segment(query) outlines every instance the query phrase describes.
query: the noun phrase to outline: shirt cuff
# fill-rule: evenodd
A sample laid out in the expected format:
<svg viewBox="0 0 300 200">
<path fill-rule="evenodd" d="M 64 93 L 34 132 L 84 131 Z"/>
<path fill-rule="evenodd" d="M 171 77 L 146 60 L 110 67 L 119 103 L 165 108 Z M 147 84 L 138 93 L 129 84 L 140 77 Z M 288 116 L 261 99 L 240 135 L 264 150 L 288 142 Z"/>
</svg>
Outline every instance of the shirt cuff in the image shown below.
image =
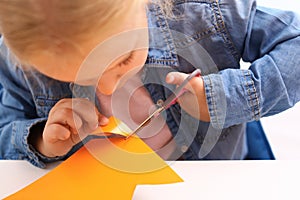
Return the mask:
<svg viewBox="0 0 300 200">
<path fill-rule="evenodd" d="M 15 147 L 19 153 L 19 159 L 22 160 L 26 160 L 28 161 L 35 166 L 39 167 L 40 168 L 45 168 L 46 164 L 44 163 L 54 162 L 59 160 L 63 160 L 66 156 L 61 156 L 53 158 L 49 158 L 43 155 L 36 150 L 35 150 L 33 146 L 28 143 L 28 138 L 30 131 L 31 128 L 36 125 L 40 123 L 43 123 L 47 120 L 43 118 L 39 119 L 37 119 L 22 121 L 18 121 L 13 123 L 12 137 L 12 141 L 11 142 Z"/>
<path fill-rule="evenodd" d="M 253 79 L 252 81 L 251 71 L 247 70 L 233 69 L 229 69 L 222 71 L 218 74 L 211 74 L 203 77 L 206 95 L 207 103 L 208 105 L 211 123 L 214 128 L 221 129 L 229 127 L 233 125 L 244 123 L 249 121 L 258 120 L 260 117 L 260 106 L 259 95 L 257 91 Z"/>
</svg>

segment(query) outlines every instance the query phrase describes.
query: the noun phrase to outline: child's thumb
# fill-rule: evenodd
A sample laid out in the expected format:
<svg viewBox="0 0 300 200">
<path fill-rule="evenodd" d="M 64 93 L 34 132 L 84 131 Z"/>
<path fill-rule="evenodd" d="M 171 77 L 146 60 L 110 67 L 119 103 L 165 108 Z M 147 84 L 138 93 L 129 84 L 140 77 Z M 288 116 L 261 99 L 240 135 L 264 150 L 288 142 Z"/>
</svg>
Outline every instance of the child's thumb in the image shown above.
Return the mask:
<svg viewBox="0 0 300 200">
<path fill-rule="evenodd" d="M 166 77 L 166 81 L 168 84 L 172 84 L 179 85 L 188 77 L 188 74 L 183 73 L 179 72 L 171 72 L 169 73 L 168 73 Z"/>
<path fill-rule="evenodd" d="M 109 123 L 109 119 L 100 113 L 98 113 L 98 125 L 100 126 L 104 126 L 108 124 Z"/>
</svg>

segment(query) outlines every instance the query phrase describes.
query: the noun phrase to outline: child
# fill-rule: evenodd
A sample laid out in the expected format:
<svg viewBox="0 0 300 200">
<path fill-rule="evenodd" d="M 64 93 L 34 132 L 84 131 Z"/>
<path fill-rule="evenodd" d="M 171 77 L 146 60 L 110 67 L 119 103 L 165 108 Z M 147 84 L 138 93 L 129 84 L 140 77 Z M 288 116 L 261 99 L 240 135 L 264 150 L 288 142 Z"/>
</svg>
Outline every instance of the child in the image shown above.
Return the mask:
<svg viewBox="0 0 300 200">
<path fill-rule="evenodd" d="M 163 1 L 131 0 L 114 1 L 94 0 L 61 1 L 23 0 L 1 0 L 0 5 L 0 30 L 1 34 L 0 81 L 2 85 L 0 107 L 0 157 L 6 159 L 24 159 L 39 167 L 44 167 L 45 163 L 65 159 L 89 139 L 89 134 L 100 125 L 107 125 L 109 116 L 115 115 L 134 129 L 156 108 L 155 103 L 161 104 L 171 93 L 195 68 L 201 68 L 202 76 L 191 80 L 186 93 L 178 99 L 178 103 L 170 108 L 147 127 L 138 133 L 148 145 L 167 159 L 242 159 L 251 158 L 252 148 L 259 149 L 259 143 L 267 142 L 263 138 L 257 143 L 252 143 L 251 136 L 260 131 L 259 122 L 247 123 L 267 116 L 276 114 L 293 106 L 300 98 L 300 70 L 299 66 L 300 28 L 299 20 L 294 13 L 257 7 L 255 0 L 241 1 L 231 0 L 209 1 Z M 241 59 L 252 64 L 248 70 L 241 70 L 239 64 Z M 267 146 L 267 156 L 254 155 L 255 158 L 273 158 Z M 95 88 L 95 95 L 91 97 L 86 92 L 91 88 Z M 250 127 L 255 127 L 254 131 L 250 132 Z"/>
</svg>

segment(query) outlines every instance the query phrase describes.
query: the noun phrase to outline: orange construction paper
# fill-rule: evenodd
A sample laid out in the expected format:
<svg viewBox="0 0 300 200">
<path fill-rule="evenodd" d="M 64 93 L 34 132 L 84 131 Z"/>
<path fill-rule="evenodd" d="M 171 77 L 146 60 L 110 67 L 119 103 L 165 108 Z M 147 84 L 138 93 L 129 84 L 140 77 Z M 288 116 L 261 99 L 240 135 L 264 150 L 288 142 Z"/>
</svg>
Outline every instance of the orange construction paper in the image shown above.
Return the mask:
<svg viewBox="0 0 300 200">
<path fill-rule="evenodd" d="M 6 198 L 6 200 L 20 199 L 25 200 L 32 200 L 41 199 L 45 200 L 74 199 L 101 199 L 124 200 L 131 199 L 134 191 L 137 184 L 163 184 L 179 182 L 183 181 L 169 166 L 138 137 L 132 137 L 127 140 L 121 138 L 105 139 L 97 139 L 89 141 L 87 144 L 50 172 L 33 183 L 16 193 Z M 111 119 L 111 123 L 106 127 L 102 127 L 105 131 L 115 129 L 117 124 Z M 114 123 L 115 125 L 111 126 Z"/>
</svg>

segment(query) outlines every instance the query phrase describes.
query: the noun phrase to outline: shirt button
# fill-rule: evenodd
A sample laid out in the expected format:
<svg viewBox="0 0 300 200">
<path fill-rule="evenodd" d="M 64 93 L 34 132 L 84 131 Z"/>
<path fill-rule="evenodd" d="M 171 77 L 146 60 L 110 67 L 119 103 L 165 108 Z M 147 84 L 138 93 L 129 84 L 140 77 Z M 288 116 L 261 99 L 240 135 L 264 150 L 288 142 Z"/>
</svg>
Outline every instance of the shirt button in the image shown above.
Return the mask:
<svg viewBox="0 0 300 200">
<path fill-rule="evenodd" d="M 183 145 L 182 147 L 181 145 L 181 151 L 184 153 L 188 150 L 188 146 L 187 145 Z"/>
<path fill-rule="evenodd" d="M 161 99 L 159 99 L 156 104 L 157 106 L 161 107 L 163 105 L 164 101 Z"/>
</svg>

